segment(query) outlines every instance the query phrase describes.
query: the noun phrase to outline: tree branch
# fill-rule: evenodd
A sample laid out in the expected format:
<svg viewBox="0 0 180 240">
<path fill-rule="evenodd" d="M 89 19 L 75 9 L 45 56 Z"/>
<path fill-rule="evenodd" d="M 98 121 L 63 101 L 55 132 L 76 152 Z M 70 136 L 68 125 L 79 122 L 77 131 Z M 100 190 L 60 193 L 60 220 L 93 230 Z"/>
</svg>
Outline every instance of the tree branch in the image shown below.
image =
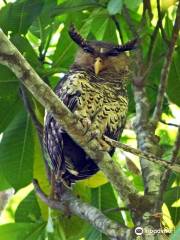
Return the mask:
<svg viewBox="0 0 180 240">
<path fill-rule="evenodd" d="M 120 239 L 124 240 L 129 239 L 130 234 L 131 230 L 126 227 L 115 222 L 107 218 L 101 211 L 90 205 L 81 201 L 81 200 L 72 195 L 71 193 L 66 191 L 61 197 L 61 201 L 58 201 L 48 198 L 45 194 L 41 189 L 37 181 L 35 179 L 33 182 L 35 190 L 37 194 L 41 199 L 44 202 L 51 208 L 66 212 L 67 210 L 71 212 L 70 213 L 74 214 L 87 221 L 97 229 L 109 237 L 117 240 Z"/>
<path fill-rule="evenodd" d="M 149 152 L 152 152 L 155 156 L 158 152 L 157 140 L 150 128 L 149 123 L 149 112 L 150 107 L 146 92 L 145 84 L 145 80 L 146 74 L 144 74 L 145 70 L 145 65 L 140 48 L 136 55 L 136 59 L 135 63 L 136 67 L 136 71 L 134 71 L 133 82 L 134 97 L 136 110 L 136 117 L 134 123 L 134 127 L 137 137 L 138 148 L 142 151 Z M 160 183 L 161 170 L 160 166 L 148 161 L 144 158 L 140 158 L 140 161 L 143 178 L 145 190 L 145 195 L 149 195 L 154 196 L 154 200 L 159 189 Z M 132 20 L 126 8 L 124 8 L 124 14 L 128 24 L 134 36 L 138 35 Z M 145 15 L 143 15 L 140 24 L 144 24 L 145 19 Z"/>
<path fill-rule="evenodd" d="M 167 122 L 162 119 L 160 119 L 160 122 L 166 125 L 176 127 L 178 127 L 176 128 L 180 127 L 180 125 L 173 123 Z"/>
<path fill-rule="evenodd" d="M 164 41 L 168 44 L 169 44 L 169 40 L 168 40 L 162 24 L 162 22 L 164 15 L 163 17 L 161 13 L 160 0 L 158 0 L 156 1 L 157 5 L 158 19 L 160 30 L 161 30 L 161 34 Z"/>
<path fill-rule="evenodd" d="M 153 129 L 155 129 L 159 120 L 161 116 L 163 104 L 164 96 L 165 91 L 166 91 L 168 79 L 169 72 L 172 60 L 174 48 L 177 40 L 180 27 L 180 3 L 179 1 L 177 12 L 175 23 L 173 29 L 172 36 L 167 53 L 165 58 L 163 67 L 161 72 L 160 83 L 156 102 L 156 106 L 152 117 L 151 122 Z"/>
<path fill-rule="evenodd" d="M 141 158 L 143 158 L 154 163 L 160 164 L 161 165 L 167 168 L 177 172 L 180 172 L 180 166 L 178 165 L 172 165 L 172 163 L 157 157 L 151 153 L 146 152 L 142 152 L 141 150 L 133 148 L 129 146 L 119 142 L 111 139 L 105 136 L 104 135 L 105 140 L 113 147 L 119 148 L 125 151 L 133 154 Z"/>
<path fill-rule="evenodd" d="M 82 124 L 77 118 L 62 102 L 58 97 L 41 79 L 37 74 L 31 67 L 24 58 L 8 39 L 2 31 L 0 31 L 0 63 L 6 66 L 11 69 L 20 80 L 41 104 L 45 107 L 48 112 L 52 112 L 54 117 L 68 133 L 74 140 L 74 141 L 82 147 L 85 151 L 96 163 L 99 167 L 105 174 L 109 180 L 114 186 L 117 191 L 121 197 L 123 201 L 130 205 L 132 199 L 137 201 L 141 198 L 134 187 L 123 172 L 120 166 L 114 161 L 113 161 L 108 153 L 101 150 L 99 147 L 98 141 L 95 139 L 89 142 L 89 135 L 84 135 L 83 130 Z"/>
<path fill-rule="evenodd" d="M 143 16 L 145 13 L 147 9 L 149 17 L 151 20 L 153 16 L 152 11 L 151 4 L 150 0 L 143 0 Z"/>
</svg>

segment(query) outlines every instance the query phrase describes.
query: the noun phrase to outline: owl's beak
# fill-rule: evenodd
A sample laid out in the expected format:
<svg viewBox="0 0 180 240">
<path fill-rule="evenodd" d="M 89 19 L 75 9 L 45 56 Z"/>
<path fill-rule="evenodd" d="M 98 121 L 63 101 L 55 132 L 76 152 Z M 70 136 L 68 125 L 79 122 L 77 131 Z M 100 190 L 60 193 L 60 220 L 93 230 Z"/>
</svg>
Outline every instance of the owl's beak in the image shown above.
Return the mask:
<svg viewBox="0 0 180 240">
<path fill-rule="evenodd" d="M 95 60 L 94 67 L 95 74 L 98 75 L 99 73 L 103 68 L 103 62 L 101 58 L 99 57 L 98 56 Z"/>
</svg>

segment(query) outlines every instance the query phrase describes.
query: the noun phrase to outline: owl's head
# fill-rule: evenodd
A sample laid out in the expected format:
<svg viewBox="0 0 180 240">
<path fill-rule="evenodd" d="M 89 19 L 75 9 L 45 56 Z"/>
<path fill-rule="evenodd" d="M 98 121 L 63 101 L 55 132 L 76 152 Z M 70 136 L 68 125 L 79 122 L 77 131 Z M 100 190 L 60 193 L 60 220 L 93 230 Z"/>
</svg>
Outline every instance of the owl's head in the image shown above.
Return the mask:
<svg viewBox="0 0 180 240">
<path fill-rule="evenodd" d="M 80 48 L 78 52 L 77 53 L 75 60 L 75 64 L 81 67 L 87 68 L 93 70 L 97 76 L 100 72 L 105 71 L 114 71 L 118 73 L 124 69 L 128 66 L 128 58 L 125 52 L 128 51 L 135 49 L 137 45 L 137 39 L 130 41 L 123 45 L 115 45 L 110 43 L 99 41 L 89 41 L 84 39 L 76 30 L 74 26 L 71 26 L 69 30 L 69 34 L 70 36 L 73 40 Z"/>
</svg>

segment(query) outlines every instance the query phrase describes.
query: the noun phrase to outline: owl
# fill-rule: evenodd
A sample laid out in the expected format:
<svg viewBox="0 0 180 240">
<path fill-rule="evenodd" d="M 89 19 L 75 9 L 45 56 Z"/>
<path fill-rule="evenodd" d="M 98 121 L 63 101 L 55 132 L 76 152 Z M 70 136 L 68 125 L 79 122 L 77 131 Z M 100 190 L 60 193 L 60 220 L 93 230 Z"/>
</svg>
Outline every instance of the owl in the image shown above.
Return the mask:
<svg viewBox="0 0 180 240">
<path fill-rule="evenodd" d="M 128 107 L 127 86 L 129 75 L 129 60 L 125 52 L 135 49 L 136 45 L 136 40 L 131 41 L 123 45 L 115 45 L 110 43 L 99 41 L 89 41 L 84 39 L 76 30 L 72 25 L 69 30 L 69 34 L 72 39 L 79 47 L 73 63 L 69 70 L 56 86 L 55 91 L 57 95 L 69 109 L 73 113 L 78 117 L 82 124 L 84 131 L 95 133 L 94 137 L 97 138 L 100 144 L 104 142 L 103 135 L 115 140 L 120 137 L 125 124 Z M 63 184 L 69 187 L 76 181 L 88 178 L 97 172 L 99 169 L 95 163 L 84 151 L 68 134 L 54 118 L 50 112 L 45 115 L 44 140 L 44 146 L 47 160 L 56 183 Z M 111 156 L 114 152 L 114 148 L 109 148 L 109 153 Z"/>
</svg>

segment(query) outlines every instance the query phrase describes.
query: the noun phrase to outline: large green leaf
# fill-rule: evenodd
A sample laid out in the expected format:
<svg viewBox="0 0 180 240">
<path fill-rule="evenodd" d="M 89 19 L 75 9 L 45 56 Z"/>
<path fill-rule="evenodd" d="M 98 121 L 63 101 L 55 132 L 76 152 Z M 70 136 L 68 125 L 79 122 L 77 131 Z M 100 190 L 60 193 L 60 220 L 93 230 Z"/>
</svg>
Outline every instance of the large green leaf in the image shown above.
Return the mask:
<svg viewBox="0 0 180 240">
<path fill-rule="evenodd" d="M 29 116 L 22 110 L 14 119 L 10 124 L 4 133 L 2 140 L 0 144 L 0 165 L 6 178 L 12 187 L 13 187 L 17 190 L 25 186 L 32 181 L 32 176 L 33 163 L 34 155 L 34 151 L 32 133 L 32 125 Z"/>
<path fill-rule="evenodd" d="M 29 27 L 35 19 L 40 13 L 42 9 L 43 5 L 43 0 L 30 0 L 32 1 L 26 0 L 20 0 L 13 3 L 9 3 L 2 8 L 1 7 L 0 14 L 0 27 L 6 32 L 11 31 L 14 33 L 25 34 L 27 31 Z"/>
<path fill-rule="evenodd" d="M 18 222 L 37 222 L 41 219 L 41 215 L 40 208 L 37 201 L 34 191 L 31 191 L 28 196 L 20 203 L 16 211 L 15 216 L 15 221 Z"/>
<path fill-rule="evenodd" d="M 0 239 L 3 240 L 44 240 L 45 238 L 45 229 L 46 223 L 44 222 L 42 223 L 35 224 L 31 223 L 13 223 L 2 225 L 0 227 Z"/>
<path fill-rule="evenodd" d="M 108 183 L 98 188 L 92 189 L 92 204 L 104 213 L 107 217 L 120 223 L 124 224 L 124 220 L 123 219 L 120 211 L 114 211 L 111 209 L 116 209 L 119 207 L 112 187 L 110 183 Z M 89 230 L 86 235 L 86 240 L 96 239 L 98 240 L 102 240 L 100 239 L 106 240 L 107 238 L 106 236 L 102 234 L 92 227 Z"/>
<path fill-rule="evenodd" d="M 19 83 L 17 79 L 13 73 L 6 67 L 2 65 L 0 65 L 0 120 L 0 133 L 5 130 L 5 129 L 11 121 L 21 108 L 22 106 L 20 99 L 19 92 Z"/>
</svg>

